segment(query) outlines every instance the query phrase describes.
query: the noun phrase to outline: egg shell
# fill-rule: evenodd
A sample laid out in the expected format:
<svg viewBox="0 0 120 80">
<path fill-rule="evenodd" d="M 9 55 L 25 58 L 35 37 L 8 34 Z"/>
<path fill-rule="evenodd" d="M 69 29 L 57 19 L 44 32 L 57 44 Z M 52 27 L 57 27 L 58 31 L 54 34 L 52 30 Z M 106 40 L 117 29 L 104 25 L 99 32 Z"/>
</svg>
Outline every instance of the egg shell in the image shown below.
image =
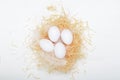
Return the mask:
<svg viewBox="0 0 120 80">
<path fill-rule="evenodd" d="M 61 38 L 64 43 L 68 45 L 72 43 L 73 39 L 73 33 L 68 29 L 64 29 L 61 33 Z"/>
<path fill-rule="evenodd" d="M 48 32 L 48 36 L 50 40 L 54 42 L 58 41 L 58 40 L 60 36 L 60 31 L 58 27 L 57 26 L 53 26 L 49 28 Z"/>
<path fill-rule="evenodd" d="M 49 40 L 45 39 L 41 39 L 39 42 L 39 44 L 43 51 L 48 52 L 49 52 L 53 51 L 54 47 L 53 43 Z"/>
<path fill-rule="evenodd" d="M 54 50 L 55 54 L 56 57 L 62 59 L 60 58 L 64 58 L 66 54 L 66 49 L 64 44 L 60 42 L 56 43 Z"/>
</svg>

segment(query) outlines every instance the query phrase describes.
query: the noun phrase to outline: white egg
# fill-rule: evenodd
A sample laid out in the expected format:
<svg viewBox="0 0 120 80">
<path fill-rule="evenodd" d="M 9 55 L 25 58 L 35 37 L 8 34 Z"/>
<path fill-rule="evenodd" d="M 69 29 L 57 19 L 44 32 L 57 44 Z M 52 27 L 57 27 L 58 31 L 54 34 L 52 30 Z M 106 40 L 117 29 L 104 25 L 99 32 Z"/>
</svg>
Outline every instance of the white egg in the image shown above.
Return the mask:
<svg viewBox="0 0 120 80">
<path fill-rule="evenodd" d="M 49 40 L 45 39 L 41 39 L 39 43 L 39 44 L 43 51 L 48 52 L 49 52 L 53 51 L 54 47 L 53 43 Z"/>
<path fill-rule="evenodd" d="M 59 42 L 55 45 L 54 52 L 55 52 L 55 56 L 58 58 L 64 58 L 66 53 L 66 49 L 63 43 Z"/>
<path fill-rule="evenodd" d="M 48 32 L 48 36 L 50 40 L 54 42 L 58 41 L 58 40 L 60 36 L 60 31 L 58 27 L 57 26 L 53 26 L 49 28 Z"/>
<path fill-rule="evenodd" d="M 68 29 L 64 29 L 61 34 L 61 38 L 64 43 L 68 45 L 72 43 L 73 39 L 73 35 L 72 32 Z"/>
</svg>

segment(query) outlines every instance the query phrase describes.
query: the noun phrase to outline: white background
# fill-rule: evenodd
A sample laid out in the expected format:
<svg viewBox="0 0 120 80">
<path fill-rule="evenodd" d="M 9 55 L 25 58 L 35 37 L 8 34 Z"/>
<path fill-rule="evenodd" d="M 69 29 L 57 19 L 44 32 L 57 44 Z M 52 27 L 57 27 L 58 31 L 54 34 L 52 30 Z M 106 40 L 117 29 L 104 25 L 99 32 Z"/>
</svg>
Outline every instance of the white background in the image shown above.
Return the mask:
<svg viewBox="0 0 120 80">
<path fill-rule="evenodd" d="M 31 24 L 39 24 L 40 18 L 40 16 L 42 16 L 47 13 L 43 13 L 46 5 L 51 4 L 55 4 L 61 2 L 66 11 L 71 14 L 76 16 L 80 16 L 80 18 L 89 22 L 89 26 L 95 31 L 95 35 L 93 39 L 93 46 L 95 46 L 94 50 L 93 51 L 88 53 L 88 56 L 86 60 L 86 65 L 85 67 L 86 73 L 81 73 L 77 79 L 75 80 L 120 80 L 120 29 L 120 1 L 118 0 L 63 0 L 62 2 L 57 0 L 29 0 L 0 0 L 0 80 L 34 80 L 30 78 L 26 78 L 25 73 L 20 69 L 23 65 L 23 58 L 24 48 L 22 43 L 24 40 L 26 32 L 25 26 L 30 25 L 27 23 L 31 23 L 30 27 L 34 25 Z M 43 79 L 41 80 L 61 80 L 62 78 L 58 76 L 58 78 L 54 78 L 54 76 L 45 77 L 46 75 L 47 74 L 43 74 Z M 17 48 L 11 48 L 11 44 L 12 46 L 13 44 L 17 44 Z M 70 80 L 66 78 L 65 78 L 62 80 Z M 19 48 L 21 49 L 16 49 Z"/>
</svg>

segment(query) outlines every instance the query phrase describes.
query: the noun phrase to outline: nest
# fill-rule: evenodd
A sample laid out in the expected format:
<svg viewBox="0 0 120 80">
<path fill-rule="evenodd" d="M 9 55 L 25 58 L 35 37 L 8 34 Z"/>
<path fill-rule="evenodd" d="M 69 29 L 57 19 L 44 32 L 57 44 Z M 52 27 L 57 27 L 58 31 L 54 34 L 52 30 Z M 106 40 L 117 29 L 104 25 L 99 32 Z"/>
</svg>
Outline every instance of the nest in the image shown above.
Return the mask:
<svg viewBox="0 0 120 80">
<path fill-rule="evenodd" d="M 85 54 L 84 56 L 83 49 L 83 35 L 84 31 L 83 22 L 78 20 L 74 18 L 69 17 L 67 14 L 64 13 L 60 15 L 58 14 L 59 15 L 55 14 L 57 15 L 52 15 L 46 18 L 43 18 L 42 23 L 38 26 L 33 34 L 34 34 L 32 40 L 31 44 L 30 42 L 30 47 L 34 52 L 35 58 L 37 61 L 37 65 L 38 67 L 42 67 L 46 68 L 50 71 L 54 71 L 67 72 L 71 70 L 74 65 L 77 61 L 79 59 L 80 59 L 84 58 Z M 40 48 L 39 44 L 39 40 L 42 39 L 49 39 L 47 32 L 49 28 L 50 27 L 53 26 L 58 26 L 61 32 L 64 29 L 68 29 L 72 31 L 73 35 L 73 42 L 69 45 L 65 45 L 66 47 L 66 53 L 65 58 L 61 59 L 56 58 L 54 54 L 54 52 L 49 53 L 51 54 L 45 52 Z"/>
</svg>

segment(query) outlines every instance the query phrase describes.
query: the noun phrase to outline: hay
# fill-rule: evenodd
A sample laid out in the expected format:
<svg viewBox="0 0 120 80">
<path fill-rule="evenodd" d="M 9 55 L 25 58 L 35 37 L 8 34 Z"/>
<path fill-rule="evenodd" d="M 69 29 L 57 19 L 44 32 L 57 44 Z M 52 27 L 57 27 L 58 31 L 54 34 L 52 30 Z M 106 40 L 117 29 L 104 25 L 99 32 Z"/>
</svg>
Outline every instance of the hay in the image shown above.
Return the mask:
<svg viewBox="0 0 120 80">
<path fill-rule="evenodd" d="M 56 15 L 52 15 L 46 18 L 43 18 L 43 20 L 41 24 L 39 25 L 35 31 L 34 36 L 37 36 L 32 38 L 32 42 L 30 44 L 31 49 L 34 51 L 34 55 L 36 56 L 35 60 L 36 59 L 38 63 L 37 62 L 38 67 L 42 67 L 41 66 L 46 68 L 50 71 L 55 71 L 66 72 L 70 71 L 78 59 L 80 59 L 84 58 L 85 54 L 84 56 L 83 49 L 83 37 L 84 29 L 83 22 L 78 20 L 74 18 L 69 17 L 66 13 L 64 13 L 60 15 L 54 14 Z M 49 39 L 48 36 L 47 32 L 49 28 L 50 27 L 53 26 L 58 26 L 61 32 L 64 29 L 68 29 L 72 31 L 73 35 L 73 40 L 72 44 L 68 45 L 66 45 L 66 49 L 67 51 L 66 55 L 64 59 L 57 59 L 54 54 L 54 52 L 53 52 L 50 54 L 47 53 L 42 50 L 39 45 L 39 40 L 45 38 L 45 39 Z"/>
</svg>

